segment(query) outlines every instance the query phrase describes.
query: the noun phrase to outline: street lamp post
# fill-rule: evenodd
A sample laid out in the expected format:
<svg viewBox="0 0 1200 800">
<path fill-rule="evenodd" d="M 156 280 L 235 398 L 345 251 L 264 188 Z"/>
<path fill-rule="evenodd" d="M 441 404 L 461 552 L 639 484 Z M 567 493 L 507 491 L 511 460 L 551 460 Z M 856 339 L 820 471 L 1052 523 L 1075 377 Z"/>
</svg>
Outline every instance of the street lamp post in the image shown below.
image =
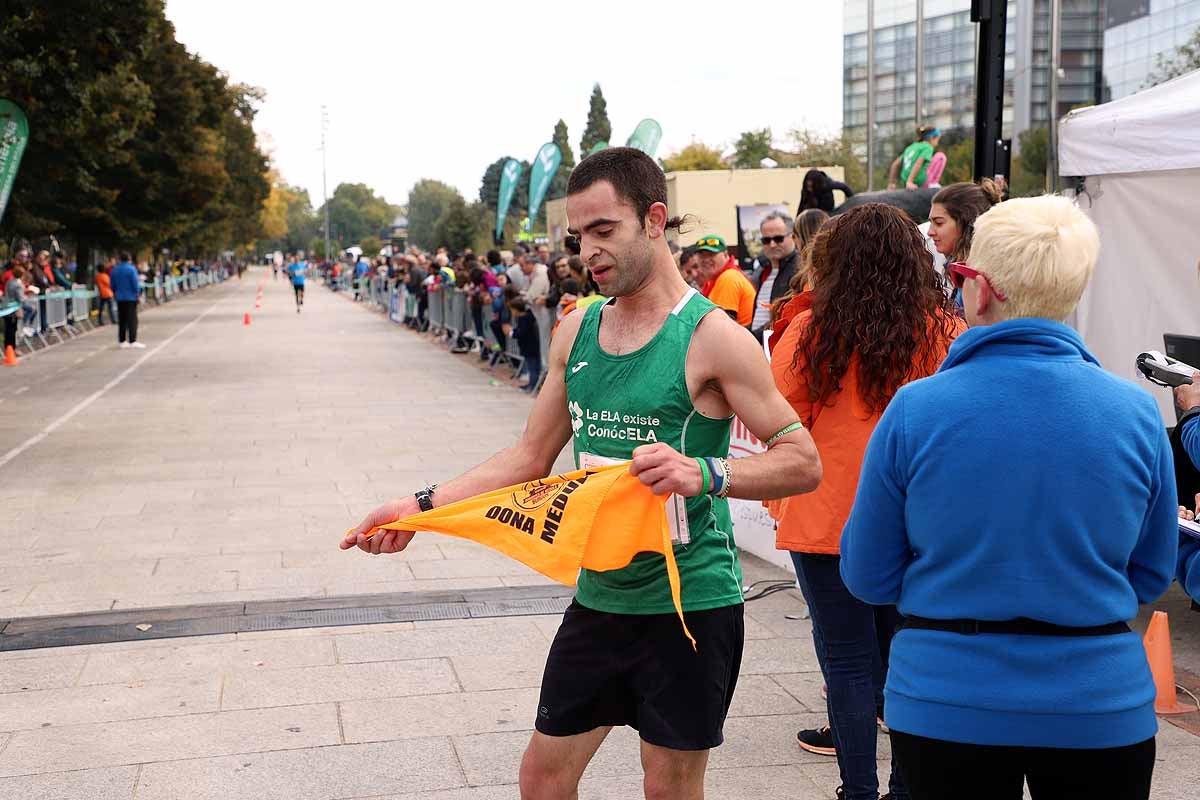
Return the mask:
<svg viewBox="0 0 1200 800">
<path fill-rule="evenodd" d="M 1046 164 L 1046 177 L 1045 190 L 1049 195 L 1057 192 L 1058 153 L 1058 135 L 1057 124 L 1058 120 L 1059 88 L 1061 65 L 1061 0 L 1050 0 L 1050 27 L 1049 40 L 1050 58 L 1048 117 L 1048 148 Z"/>
<path fill-rule="evenodd" d="M 330 261 L 329 209 L 328 204 L 326 169 L 326 133 L 328 122 L 327 108 L 322 104 L 321 111 L 321 141 L 322 163 L 322 177 L 324 220 L 324 255 L 326 264 Z"/>
</svg>

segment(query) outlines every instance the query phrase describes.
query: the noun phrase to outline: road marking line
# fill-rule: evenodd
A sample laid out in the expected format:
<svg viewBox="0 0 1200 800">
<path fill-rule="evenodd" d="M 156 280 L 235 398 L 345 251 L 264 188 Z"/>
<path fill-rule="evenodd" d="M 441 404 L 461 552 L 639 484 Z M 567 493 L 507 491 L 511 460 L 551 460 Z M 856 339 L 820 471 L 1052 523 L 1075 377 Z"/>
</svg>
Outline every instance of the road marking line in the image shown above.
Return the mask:
<svg viewBox="0 0 1200 800">
<path fill-rule="evenodd" d="M 2 468 L 26 451 L 47 438 L 50 434 L 69 421 L 125 379 L 147 361 L 217 308 L 219 304 L 214 304 L 210 307 L 154 348 L 149 351 L 120 374 L 47 426 L 43 430 L 20 445 L 10 450 L 0 458 L 0 468 Z M 29 390 L 27 386 L 17 390 L 16 394 Z"/>
</svg>

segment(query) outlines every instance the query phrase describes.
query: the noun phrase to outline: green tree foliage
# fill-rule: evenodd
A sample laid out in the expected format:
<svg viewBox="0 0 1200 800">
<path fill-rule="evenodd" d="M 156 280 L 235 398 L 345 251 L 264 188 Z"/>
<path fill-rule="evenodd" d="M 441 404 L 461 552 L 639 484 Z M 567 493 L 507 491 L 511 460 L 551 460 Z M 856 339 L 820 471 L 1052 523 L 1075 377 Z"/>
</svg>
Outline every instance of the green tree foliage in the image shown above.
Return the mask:
<svg viewBox="0 0 1200 800">
<path fill-rule="evenodd" d="M 772 150 L 772 135 L 769 127 L 764 129 L 746 131 L 741 134 L 735 144 L 734 167 L 741 169 L 750 169 L 759 168 L 763 160 L 771 156 Z"/>
<path fill-rule="evenodd" d="M 85 4 L 8 0 L 0 30 L 0 52 L 4 52 L 4 68 L 0 70 L 0 94 L 22 105 L 30 119 L 31 137 L 1 234 L 34 237 L 51 234 L 77 241 L 84 266 L 91 248 L 160 246 L 209 252 L 248 243 L 257 235 L 258 212 L 269 191 L 266 159 L 259 150 L 252 126 L 254 106 L 261 97 L 254 89 L 230 85 L 223 75 L 179 44 L 160 0 L 106 0 Z"/>
<path fill-rule="evenodd" d="M 562 155 L 562 159 L 561 166 L 565 168 L 573 167 L 576 163 L 573 151 L 570 145 L 568 135 L 568 130 L 565 122 L 560 118 L 555 125 L 552 141 L 557 144 Z"/>
<path fill-rule="evenodd" d="M 947 163 L 940 182 L 943 186 L 958 182 L 969 182 L 973 180 L 974 168 L 974 155 L 975 143 L 973 134 L 968 134 L 956 141 L 950 136 L 943 137 L 939 149 L 947 154 Z"/>
<path fill-rule="evenodd" d="M 791 130 L 788 135 L 792 150 L 771 149 L 770 156 L 781 165 L 802 168 L 818 168 L 828 166 L 843 166 L 844 182 L 857 192 L 866 190 L 867 178 L 865 166 L 854 153 L 850 142 L 844 135 L 823 133 L 809 129 L 798 128 Z"/>
<path fill-rule="evenodd" d="M 665 172 L 726 169 L 726 166 L 722 159 L 720 150 L 706 145 L 701 142 L 693 142 L 677 152 L 671 154 L 662 160 L 662 165 Z"/>
<path fill-rule="evenodd" d="M 330 239 L 339 243 L 340 248 L 356 245 L 362 246 L 362 240 L 369 238 L 378 239 L 383 229 L 389 226 L 398 210 L 381 197 L 377 196 L 371 188 L 361 183 L 343 183 L 338 186 L 329 200 Z M 323 235 L 324 211 L 323 205 L 315 214 L 319 224 L 318 231 Z"/>
<path fill-rule="evenodd" d="M 599 84 L 594 85 L 591 96 L 586 126 L 581 140 L 580 149 L 581 157 L 585 157 L 594 145 L 599 142 L 611 142 L 612 131 L 606 108 L 606 102 Z"/>
<path fill-rule="evenodd" d="M 1044 193 L 1048 156 L 1048 129 L 1044 127 L 1026 129 L 1018 136 L 1019 152 L 1012 165 L 1011 188 L 1011 196 L 1037 196 Z"/>
<path fill-rule="evenodd" d="M 444 246 L 455 252 L 461 252 L 466 248 L 475 246 L 480 230 L 481 219 L 478 210 L 470 207 L 456 191 L 448 201 L 434 228 L 434 239 L 437 246 Z"/>
<path fill-rule="evenodd" d="M 415 184 L 410 192 L 408 200 L 409 242 L 419 247 L 431 249 L 441 245 L 438 239 L 438 224 L 446 210 L 451 207 L 455 200 L 462 201 L 461 196 L 457 190 L 440 181 L 429 179 L 422 179 Z"/>
<path fill-rule="evenodd" d="M 1182 45 L 1170 56 L 1158 55 L 1156 70 L 1149 78 L 1143 88 L 1149 88 L 1193 71 L 1200 69 L 1200 28 L 1197 28 L 1190 39 Z"/>
</svg>

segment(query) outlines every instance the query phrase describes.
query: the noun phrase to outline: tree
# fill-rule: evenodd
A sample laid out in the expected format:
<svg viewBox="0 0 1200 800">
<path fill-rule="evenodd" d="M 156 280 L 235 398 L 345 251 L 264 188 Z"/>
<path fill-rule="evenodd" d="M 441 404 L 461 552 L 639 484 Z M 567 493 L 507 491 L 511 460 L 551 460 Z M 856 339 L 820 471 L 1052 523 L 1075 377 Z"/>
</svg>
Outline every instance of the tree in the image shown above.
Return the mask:
<svg viewBox="0 0 1200 800">
<path fill-rule="evenodd" d="M 1198 28 L 1189 40 L 1182 45 L 1169 57 L 1159 53 L 1157 60 L 1157 69 L 1148 79 L 1143 88 L 1148 88 L 1165 82 L 1190 72 L 1200 69 L 1200 28 Z"/>
<path fill-rule="evenodd" d="M 585 158 L 593 146 L 600 142 L 611 142 L 612 131 L 606 108 L 606 104 L 600 85 L 596 82 L 591 95 L 587 121 L 580 145 L 581 158 Z"/>
<path fill-rule="evenodd" d="M 488 166 L 482 178 L 479 196 L 480 203 L 491 212 L 494 218 L 497 208 L 501 176 L 504 165 L 511 158 L 506 156 L 498 159 Z M 524 216 L 528 206 L 528 197 L 529 177 L 531 169 L 530 163 L 522 161 L 521 179 L 519 180 L 510 205 L 507 218 L 519 219 Z"/>
<path fill-rule="evenodd" d="M 1044 192 L 1048 157 L 1048 127 L 1026 129 L 1018 136 L 1019 152 L 1012 165 L 1011 196 L 1038 196 Z"/>
<path fill-rule="evenodd" d="M 378 238 L 382 230 L 392 222 L 397 209 L 373 192 L 371 188 L 361 183 L 343 183 L 337 187 L 328 202 L 331 238 L 339 241 L 342 247 L 361 245 L 361 240 L 371 237 Z M 315 214 L 323 226 L 324 206 Z"/>
<path fill-rule="evenodd" d="M 719 149 L 710 147 L 700 142 L 693 142 L 679 151 L 668 156 L 662 160 L 662 165 L 665 172 L 700 170 L 717 170 L 726 168 Z"/>
<path fill-rule="evenodd" d="M 562 157 L 561 166 L 568 168 L 575 166 L 575 158 L 569 142 L 567 126 L 564 121 L 560 118 L 555 125 L 552 141 L 559 146 Z"/>
<path fill-rule="evenodd" d="M 941 144 L 947 156 L 947 162 L 941 181 L 942 185 L 947 185 L 958 182 L 969 182 L 973 180 L 974 172 L 974 157 L 975 143 L 973 134 L 966 136 L 958 141 L 947 143 L 944 138 Z"/>
<path fill-rule="evenodd" d="M 559 148 L 562 155 L 562 160 L 559 167 L 554 176 L 545 199 L 550 200 L 558 199 L 566 196 L 570 176 L 575 164 L 575 159 L 569 143 L 567 127 L 563 120 L 559 119 L 555 126 L 552 140 Z M 544 224 L 534 225 L 535 229 L 545 230 L 547 226 L 546 207 L 544 202 L 539 212 L 539 216 Z"/>
<path fill-rule="evenodd" d="M 741 133 L 735 145 L 734 167 L 741 169 L 750 169 L 759 168 L 763 160 L 771 156 L 772 146 L 772 135 L 769 127 L 758 130 L 752 130 Z"/>
<path fill-rule="evenodd" d="M 409 240 L 412 244 L 427 249 L 432 249 L 439 246 L 437 225 L 446 209 L 450 207 L 455 199 L 463 200 L 457 190 L 439 181 L 431 179 L 422 179 L 417 182 L 410 191 L 408 202 Z"/>
<path fill-rule="evenodd" d="M 864 191 L 867 185 L 866 171 L 862 163 L 854 153 L 850 142 L 844 135 L 826 134 L 806 128 L 796 128 L 788 133 L 793 151 L 788 151 L 772 148 L 769 156 L 781 165 L 802 168 L 817 168 L 831 166 L 842 166 L 844 175 L 843 181 L 856 191 Z"/>
<path fill-rule="evenodd" d="M 444 246 L 455 252 L 460 252 L 475 245 L 479 230 L 480 215 L 470 207 L 461 196 L 456 193 L 450 197 L 446 206 L 435 225 L 434 238 L 438 246 Z"/>
</svg>

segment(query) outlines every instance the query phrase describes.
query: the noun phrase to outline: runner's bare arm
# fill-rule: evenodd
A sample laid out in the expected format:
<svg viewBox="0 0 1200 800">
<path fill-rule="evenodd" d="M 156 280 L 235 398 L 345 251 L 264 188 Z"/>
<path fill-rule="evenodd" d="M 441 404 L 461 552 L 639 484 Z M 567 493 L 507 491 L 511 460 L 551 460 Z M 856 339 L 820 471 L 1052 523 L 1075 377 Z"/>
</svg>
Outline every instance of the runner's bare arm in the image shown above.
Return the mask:
<svg viewBox="0 0 1200 800">
<path fill-rule="evenodd" d="M 507 486 L 547 476 L 572 433 L 564 380 L 566 363 L 582 318 L 583 313 L 573 313 L 564 318 L 551 343 L 547 376 L 527 421 L 525 431 L 517 442 L 459 477 L 439 485 L 433 497 L 434 504 L 439 506 Z M 339 544 L 343 550 L 353 547 L 375 554 L 397 552 L 404 549 L 412 538 L 412 533 L 391 531 L 367 539 L 366 535 L 378 526 L 420 512 L 414 495 L 408 494 L 380 506 L 365 517 Z"/>
<path fill-rule="evenodd" d="M 759 342 L 733 320 L 714 312 L 707 315 L 695 331 L 688 361 L 689 384 L 705 387 L 702 393 L 716 392 L 722 397 L 723 413 L 733 412 L 757 438 L 763 441 L 800 419 L 777 389 Z M 820 482 L 822 471 L 819 455 L 809 433 L 801 427 L 775 441 L 765 453 L 730 461 L 732 480 L 730 497 L 760 500 L 780 498 L 812 491 Z M 702 489 L 702 475 L 695 459 L 684 456 L 664 444 L 642 446 L 634 451 L 631 471 L 660 494 L 673 492 L 687 496 L 699 495 Z"/>
</svg>

